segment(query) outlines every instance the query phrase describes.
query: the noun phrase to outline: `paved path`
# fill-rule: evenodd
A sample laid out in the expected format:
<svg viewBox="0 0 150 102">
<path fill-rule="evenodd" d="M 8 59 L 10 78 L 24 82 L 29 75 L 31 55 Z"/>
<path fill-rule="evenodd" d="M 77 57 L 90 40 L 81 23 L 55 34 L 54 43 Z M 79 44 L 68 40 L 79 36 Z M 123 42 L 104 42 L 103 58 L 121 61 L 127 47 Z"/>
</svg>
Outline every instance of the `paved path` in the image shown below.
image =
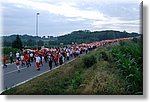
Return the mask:
<svg viewBox="0 0 150 102">
<path fill-rule="evenodd" d="M 44 61 L 43 66 L 40 67 L 40 71 L 37 71 L 36 69 L 35 62 L 32 62 L 30 67 L 27 68 L 26 66 L 22 67 L 21 65 L 20 67 L 21 71 L 19 72 L 18 72 L 15 64 L 10 64 L 6 67 L 8 68 L 3 68 L 3 72 L 4 72 L 3 76 L 4 80 L 3 90 L 13 87 L 22 83 L 27 82 L 27 81 L 32 79 L 33 78 L 38 76 L 44 73 L 49 71 L 49 67 L 47 62 L 46 64 Z M 53 66 L 52 70 L 58 68 L 59 66 L 56 67 L 53 62 Z M 68 62 L 66 59 L 65 63 L 69 62 L 75 59 L 71 58 L 70 59 Z"/>
</svg>

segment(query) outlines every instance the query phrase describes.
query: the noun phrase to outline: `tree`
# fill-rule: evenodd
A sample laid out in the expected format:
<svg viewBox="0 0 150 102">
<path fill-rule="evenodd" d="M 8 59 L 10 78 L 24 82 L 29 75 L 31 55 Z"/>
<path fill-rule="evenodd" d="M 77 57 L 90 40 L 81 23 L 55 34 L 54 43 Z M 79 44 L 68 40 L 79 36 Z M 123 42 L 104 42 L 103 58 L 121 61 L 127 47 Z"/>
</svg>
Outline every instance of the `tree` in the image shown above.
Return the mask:
<svg viewBox="0 0 150 102">
<path fill-rule="evenodd" d="M 3 41 L 3 46 L 6 47 L 10 47 L 11 46 L 11 42 L 4 40 Z"/>
<path fill-rule="evenodd" d="M 45 39 L 45 36 L 43 36 L 42 39 Z"/>
<path fill-rule="evenodd" d="M 27 46 L 32 46 L 36 45 L 36 42 L 34 40 L 30 39 L 28 39 L 27 42 Z"/>
<path fill-rule="evenodd" d="M 40 41 L 39 39 L 38 44 L 39 47 L 44 45 L 44 43 L 41 39 Z"/>
<path fill-rule="evenodd" d="M 22 49 L 22 42 L 20 38 L 19 39 L 19 35 L 17 35 L 16 38 L 12 43 L 12 48 Z"/>
</svg>

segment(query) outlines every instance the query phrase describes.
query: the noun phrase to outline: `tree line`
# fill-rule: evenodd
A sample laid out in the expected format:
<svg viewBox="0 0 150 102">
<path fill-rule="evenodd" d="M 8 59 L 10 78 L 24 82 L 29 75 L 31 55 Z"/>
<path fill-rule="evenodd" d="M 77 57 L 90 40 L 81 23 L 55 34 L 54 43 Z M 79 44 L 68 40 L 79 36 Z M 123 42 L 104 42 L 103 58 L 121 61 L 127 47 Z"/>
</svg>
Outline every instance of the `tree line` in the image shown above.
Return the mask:
<svg viewBox="0 0 150 102">
<path fill-rule="evenodd" d="M 27 47 L 44 46 L 49 47 L 53 46 L 64 45 L 73 44 L 78 43 L 76 44 L 85 43 L 90 43 L 96 41 L 106 40 L 109 39 L 124 38 L 138 36 L 140 35 L 137 33 L 129 33 L 125 31 L 122 32 L 118 31 L 109 30 L 105 31 L 96 31 L 92 32 L 89 30 L 80 30 L 78 31 L 73 31 L 72 33 L 61 36 L 56 37 L 50 36 L 48 38 L 42 37 L 33 36 L 25 35 L 20 35 L 4 36 L 3 39 L 3 46 L 6 47 L 13 47 L 18 46 L 19 49 L 21 45 L 22 47 Z M 19 43 L 20 45 L 18 45 Z"/>
</svg>

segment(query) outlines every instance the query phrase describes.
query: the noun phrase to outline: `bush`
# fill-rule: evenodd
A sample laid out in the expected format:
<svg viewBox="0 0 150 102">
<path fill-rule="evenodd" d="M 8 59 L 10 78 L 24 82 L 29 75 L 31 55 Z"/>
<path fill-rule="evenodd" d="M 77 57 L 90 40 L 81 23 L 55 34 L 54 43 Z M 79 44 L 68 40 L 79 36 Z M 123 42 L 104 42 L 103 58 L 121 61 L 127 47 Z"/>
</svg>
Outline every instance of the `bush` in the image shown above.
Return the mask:
<svg viewBox="0 0 150 102">
<path fill-rule="evenodd" d="M 97 61 L 95 56 L 93 55 L 88 55 L 90 56 L 85 56 L 83 59 L 84 67 L 88 68 L 95 64 Z"/>
<path fill-rule="evenodd" d="M 82 71 L 76 71 L 73 76 L 71 80 L 70 79 L 71 82 L 70 83 L 72 92 L 76 92 L 76 91 L 79 87 L 81 84 L 83 80 Z"/>
<path fill-rule="evenodd" d="M 118 42 L 120 43 L 119 44 L 122 46 L 126 45 L 126 42 L 122 40 Z"/>
<path fill-rule="evenodd" d="M 99 53 L 98 57 L 99 55 L 98 60 L 100 61 L 102 59 L 106 61 L 108 61 L 108 55 L 106 51 L 99 52 Z"/>
<path fill-rule="evenodd" d="M 136 43 L 140 42 L 140 39 L 136 38 L 133 38 L 132 41 Z"/>
</svg>

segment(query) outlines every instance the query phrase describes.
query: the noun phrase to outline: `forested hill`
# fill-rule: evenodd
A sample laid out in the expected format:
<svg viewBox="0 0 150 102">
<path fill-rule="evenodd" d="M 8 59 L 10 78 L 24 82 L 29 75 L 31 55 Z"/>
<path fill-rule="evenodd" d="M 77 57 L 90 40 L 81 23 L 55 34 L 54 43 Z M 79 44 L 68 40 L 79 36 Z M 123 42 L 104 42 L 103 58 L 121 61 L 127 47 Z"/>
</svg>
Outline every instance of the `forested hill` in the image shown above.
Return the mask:
<svg viewBox="0 0 150 102">
<path fill-rule="evenodd" d="M 66 44 L 69 44 L 70 42 L 83 43 L 88 43 L 96 41 L 106 40 L 108 39 L 123 38 L 130 37 L 139 36 L 139 34 L 137 33 L 129 33 L 124 31 L 124 32 L 110 30 L 104 31 L 96 31 L 92 32 L 88 30 L 84 30 L 84 31 L 82 30 L 78 30 L 80 31 L 75 31 L 70 34 L 65 35 L 61 36 L 58 37 L 58 41 L 62 42 Z"/>
<path fill-rule="evenodd" d="M 109 39 L 122 38 L 138 36 L 140 35 L 137 33 L 129 33 L 125 31 L 123 32 L 110 30 L 102 31 L 94 31 L 92 32 L 88 30 L 80 30 L 78 31 L 73 31 L 72 33 L 61 36 L 56 37 L 50 36 L 45 36 L 43 35 L 42 37 L 38 37 L 38 40 L 40 44 L 38 45 L 41 46 L 45 46 L 44 44 L 46 44 L 46 46 L 57 45 L 61 45 L 59 44 L 61 43 L 65 44 L 63 45 L 72 44 L 72 42 L 80 44 L 78 43 L 88 43 L 96 41 L 106 40 Z M 27 35 L 22 35 L 18 36 L 20 37 L 22 41 L 24 46 L 35 46 L 36 44 L 36 42 L 37 36 L 33 36 L 29 35 L 25 34 Z M 3 36 L 4 47 L 5 46 L 11 46 L 11 43 L 15 40 L 16 36 L 17 35 L 12 35 L 10 36 Z"/>
<path fill-rule="evenodd" d="M 45 37 L 47 36 L 41 36 L 43 37 L 37 36 L 26 35 L 28 34 L 24 35 L 22 35 L 18 34 L 20 38 L 23 43 L 24 46 L 32 46 L 36 45 L 36 40 L 41 41 L 39 43 L 43 42 L 42 43 L 45 41 L 50 41 L 48 40 L 52 41 L 57 40 L 57 37 L 49 36 Z M 17 34 L 13 35 L 7 36 L 3 36 L 3 40 L 4 46 L 11 46 L 12 42 L 16 39 Z"/>
<path fill-rule="evenodd" d="M 26 41 L 30 39 L 33 40 L 37 39 L 40 40 L 56 40 L 56 38 L 52 36 L 46 36 L 48 37 L 44 36 L 40 37 L 41 36 L 37 36 L 39 37 L 30 35 L 27 34 L 23 35 L 18 34 L 19 35 L 21 36 L 18 37 L 20 37 L 22 41 Z M 16 38 L 17 34 L 15 34 L 13 35 L 7 36 L 3 36 L 3 40 L 10 41 L 11 42 L 15 40 Z"/>
</svg>

